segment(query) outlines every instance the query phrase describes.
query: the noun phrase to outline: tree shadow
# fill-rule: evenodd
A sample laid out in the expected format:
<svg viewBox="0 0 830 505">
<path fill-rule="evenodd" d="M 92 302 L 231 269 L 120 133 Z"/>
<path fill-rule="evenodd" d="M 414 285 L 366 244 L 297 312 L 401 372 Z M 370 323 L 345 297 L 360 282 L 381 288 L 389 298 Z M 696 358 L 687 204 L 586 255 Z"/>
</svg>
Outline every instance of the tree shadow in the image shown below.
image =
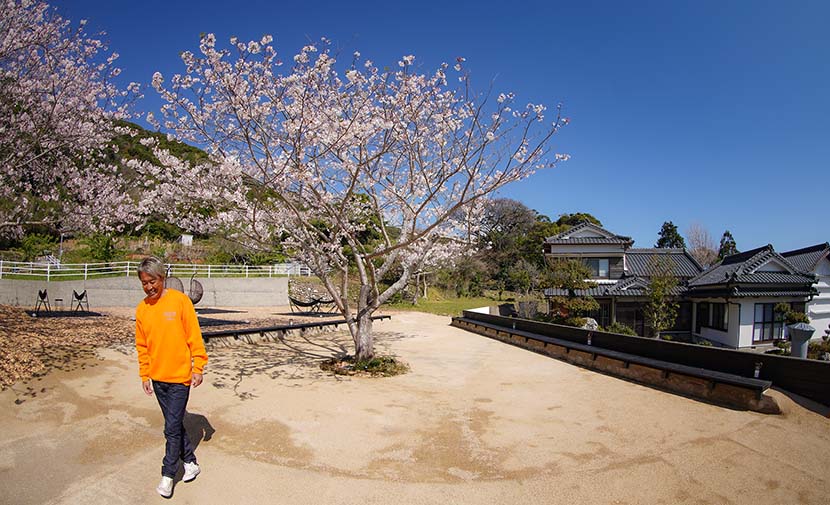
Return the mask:
<svg viewBox="0 0 830 505">
<path fill-rule="evenodd" d="M 203 415 L 187 411 L 183 421 L 184 426 L 193 446 L 194 450 L 196 450 L 202 441 L 210 441 L 215 433 L 215 430 L 210 423 L 207 418 Z"/>
<path fill-rule="evenodd" d="M 285 332 L 281 331 L 267 332 L 259 339 L 222 345 L 211 340 L 209 346 L 211 378 L 210 383 L 214 388 L 231 390 L 238 398 L 245 400 L 257 397 L 256 391 L 247 386 L 246 378 L 265 377 L 274 380 L 279 379 L 291 387 L 302 387 L 308 383 L 327 379 L 350 380 L 340 376 L 333 376 L 319 367 L 323 362 L 333 358 L 340 359 L 353 353 L 354 345 L 351 335 L 345 330 L 322 332 Z M 388 344 L 407 337 L 405 334 L 386 332 L 375 332 L 376 353 L 389 354 Z"/>
</svg>

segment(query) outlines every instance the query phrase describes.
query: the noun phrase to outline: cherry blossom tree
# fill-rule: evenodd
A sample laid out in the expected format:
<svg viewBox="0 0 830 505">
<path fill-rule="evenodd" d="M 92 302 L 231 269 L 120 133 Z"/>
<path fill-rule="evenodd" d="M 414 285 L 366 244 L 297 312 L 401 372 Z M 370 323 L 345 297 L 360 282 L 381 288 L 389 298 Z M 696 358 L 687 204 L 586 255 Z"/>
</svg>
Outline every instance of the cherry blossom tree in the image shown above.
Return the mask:
<svg viewBox="0 0 830 505">
<path fill-rule="evenodd" d="M 567 157 L 549 153 L 551 137 L 567 120 L 556 111 L 552 120 L 545 118 L 545 106 L 532 104 L 517 109 L 513 93 L 475 95 L 460 58 L 428 75 L 417 72 L 414 56 L 404 56 L 392 70 L 382 70 L 356 53 L 339 67 L 327 41 L 302 48 L 286 69 L 268 37 L 245 43 L 232 37 L 229 48 L 218 49 L 214 35 L 208 34 L 202 37 L 198 54 L 186 51 L 181 55 L 186 70 L 166 81 L 160 73 L 154 74 L 153 85 L 166 102 L 157 123 L 183 140 L 207 148 L 212 163 L 195 166 L 166 159 L 171 180 L 189 180 L 200 197 L 190 196 L 187 205 L 210 209 L 190 224 L 220 229 L 239 240 L 267 248 L 279 240 L 318 276 L 348 323 L 359 361 L 374 356 L 371 315 L 429 262 L 433 264 L 467 246 L 485 198 L 500 188 Z M 174 198 L 167 203 L 170 210 L 185 203 Z"/>
<path fill-rule="evenodd" d="M 698 223 L 692 223 L 687 231 L 686 235 L 688 238 L 690 247 L 689 252 L 702 267 L 707 268 L 716 262 L 718 258 L 718 253 L 714 248 L 714 242 L 709 233 L 703 226 Z"/>
<path fill-rule="evenodd" d="M 117 53 L 109 53 L 104 43 L 95 36 L 87 35 L 83 20 L 76 28 L 44 2 L 35 0 L 0 0 L 0 162 L 0 235 L 20 235 L 26 225 L 37 224 L 52 226 L 63 225 L 63 229 L 102 230 L 138 219 L 132 214 L 136 194 L 131 194 L 117 168 L 107 161 L 105 149 L 118 130 L 113 120 L 126 118 L 129 105 L 138 92 L 138 84 L 132 83 L 122 91 L 112 81 L 121 72 L 115 65 Z"/>
</svg>

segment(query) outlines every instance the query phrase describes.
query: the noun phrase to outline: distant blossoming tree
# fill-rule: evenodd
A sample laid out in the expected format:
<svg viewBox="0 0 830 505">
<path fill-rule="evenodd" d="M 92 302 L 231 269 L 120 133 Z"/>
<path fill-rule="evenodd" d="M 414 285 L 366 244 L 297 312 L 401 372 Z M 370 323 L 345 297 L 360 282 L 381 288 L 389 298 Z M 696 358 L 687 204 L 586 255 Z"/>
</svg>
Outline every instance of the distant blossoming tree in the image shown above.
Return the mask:
<svg viewBox="0 0 830 505">
<path fill-rule="evenodd" d="M 697 223 L 692 223 L 687 231 L 686 235 L 689 240 L 689 253 L 703 268 L 707 268 L 713 264 L 718 260 L 718 254 L 714 247 L 714 243 L 708 231 L 701 225 Z"/>
<path fill-rule="evenodd" d="M 522 179 L 567 156 L 549 154 L 550 139 L 567 120 L 557 115 L 546 122 L 544 106 L 531 104 L 514 110 L 514 94 L 501 94 L 491 101 L 472 93 L 459 57 L 451 70 L 446 63 L 429 76 L 414 70 L 414 56 L 404 56 L 393 70 L 382 70 L 357 54 L 339 71 L 327 41 L 302 48 L 285 71 L 269 36 L 245 43 L 232 38 L 230 49 L 218 49 L 214 35 L 202 36 L 199 55 L 184 51 L 182 58 L 187 70 L 166 82 L 161 74 L 154 75 L 153 84 L 165 101 L 158 124 L 182 139 L 207 147 L 212 163 L 196 166 L 166 159 L 171 181 L 186 180 L 190 194 L 186 202 L 161 192 L 158 199 L 174 211 L 184 204 L 203 210 L 190 225 L 224 230 L 240 240 L 267 248 L 279 241 L 319 277 L 349 325 L 358 360 L 373 357 L 372 314 L 429 262 L 435 263 L 467 243 L 484 199 L 505 184 Z M 451 72 L 456 85 L 447 83 Z"/>
<path fill-rule="evenodd" d="M 83 21 L 75 29 L 44 2 L 34 0 L 0 0 L 0 168 L 0 235 L 19 235 L 26 225 L 37 224 L 52 226 L 62 223 L 65 229 L 103 229 L 131 219 L 134 198 L 130 195 L 115 167 L 105 162 L 103 150 L 116 132 L 113 120 L 125 118 L 130 100 L 139 90 L 135 82 L 122 91 L 111 80 L 121 72 L 114 64 L 118 54 L 108 54 L 106 46 L 99 40 L 86 34 Z"/>
</svg>

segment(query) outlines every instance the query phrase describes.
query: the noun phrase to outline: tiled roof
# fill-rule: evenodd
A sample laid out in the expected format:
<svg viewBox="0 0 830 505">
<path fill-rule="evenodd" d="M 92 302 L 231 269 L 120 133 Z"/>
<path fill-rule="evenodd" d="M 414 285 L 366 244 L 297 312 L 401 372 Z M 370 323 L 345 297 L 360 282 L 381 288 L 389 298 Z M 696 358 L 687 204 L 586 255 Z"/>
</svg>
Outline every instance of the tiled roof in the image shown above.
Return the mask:
<svg viewBox="0 0 830 505">
<path fill-rule="evenodd" d="M 771 245 L 766 246 L 726 257 L 721 261 L 692 279 L 688 283 L 690 288 L 715 285 L 738 284 L 810 284 L 814 283 L 814 278 L 798 270 L 782 256 L 774 251 Z M 755 271 L 770 260 L 774 260 L 785 268 L 788 272 L 771 272 Z"/>
<path fill-rule="evenodd" d="M 620 244 L 628 246 L 632 245 L 633 241 L 630 237 L 617 235 L 589 222 L 584 222 L 565 231 L 547 238 L 544 243 L 551 244 Z M 601 236 L 597 237 L 572 237 L 573 234 L 581 232 L 587 230 L 589 230 Z"/>
<path fill-rule="evenodd" d="M 785 258 L 774 251 L 771 245 L 766 246 L 726 257 L 719 263 L 689 281 L 688 294 L 695 297 L 779 297 L 783 296 L 798 297 L 814 295 L 816 291 L 813 285 L 815 278 L 811 275 L 800 271 Z M 773 260 L 786 271 L 758 271 L 760 267 Z"/>
<path fill-rule="evenodd" d="M 546 243 L 551 244 L 624 244 L 624 241 L 616 239 L 595 237 L 576 237 L 565 239 L 556 239 L 551 237 L 551 238 L 546 239 Z"/>
<path fill-rule="evenodd" d="M 830 256 L 830 243 L 824 243 L 796 250 L 781 253 L 781 256 L 785 257 L 790 263 L 798 269 L 804 272 L 810 272 L 814 271 L 820 261 L 824 258 Z"/>
<path fill-rule="evenodd" d="M 654 266 L 653 261 L 665 258 L 672 262 L 672 274 L 677 277 L 684 278 L 691 278 L 701 273 L 703 269 L 688 253 L 685 249 L 679 248 L 655 248 L 650 249 L 630 249 L 625 252 L 627 273 L 637 276 L 650 277 L 653 273 Z"/>
<path fill-rule="evenodd" d="M 806 284 L 812 284 L 814 278 L 800 273 L 796 273 L 792 274 L 783 272 L 757 272 L 753 274 L 748 274 L 741 276 L 739 282 L 747 284 L 786 284 L 791 285 Z"/>
<path fill-rule="evenodd" d="M 590 296 L 595 298 L 602 297 L 643 297 L 648 295 L 648 279 L 640 277 L 628 277 L 621 280 L 614 284 L 597 286 L 589 289 L 575 291 L 575 296 Z M 553 288 L 549 288 L 544 291 L 545 297 L 558 296 L 568 296 L 568 290 Z M 676 296 L 680 296 L 686 292 L 685 286 L 679 285 L 672 289 L 671 294 Z"/>
<path fill-rule="evenodd" d="M 606 294 L 608 286 L 598 286 L 593 288 L 582 290 L 575 290 L 575 295 L 581 297 L 589 296 L 592 297 L 597 297 L 610 296 Z M 545 288 L 544 293 L 545 297 L 559 296 L 568 296 L 569 294 L 568 290 L 557 288 Z"/>
<path fill-rule="evenodd" d="M 803 286 L 772 287 L 744 286 L 731 286 L 727 289 L 723 287 L 718 288 L 714 287 L 689 289 L 688 294 L 696 298 L 707 297 L 722 297 L 726 296 L 730 298 L 751 297 L 802 297 L 813 296 L 817 293 L 813 287 L 801 285 Z"/>
</svg>

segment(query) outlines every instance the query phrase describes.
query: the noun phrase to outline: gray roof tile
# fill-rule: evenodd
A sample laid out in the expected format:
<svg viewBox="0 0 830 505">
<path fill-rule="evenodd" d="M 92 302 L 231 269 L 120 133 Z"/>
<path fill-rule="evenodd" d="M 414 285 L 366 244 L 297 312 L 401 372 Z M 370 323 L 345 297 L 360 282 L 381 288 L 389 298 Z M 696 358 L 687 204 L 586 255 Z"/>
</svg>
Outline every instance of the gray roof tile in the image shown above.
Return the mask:
<svg viewBox="0 0 830 505">
<path fill-rule="evenodd" d="M 798 269 L 804 272 L 813 272 L 821 260 L 830 256 L 830 243 L 824 243 L 800 249 L 781 253 L 781 256 L 785 257 L 789 262 Z"/>
<path fill-rule="evenodd" d="M 749 284 L 767 283 L 786 284 L 813 284 L 814 278 L 798 270 L 782 256 L 775 252 L 771 245 L 763 247 L 729 256 L 700 274 L 689 281 L 689 288 L 701 286 L 750 283 Z M 785 272 L 757 272 L 756 269 L 773 259 L 784 266 L 789 271 Z"/>
<path fill-rule="evenodd" d="M 575 291 L 575 296 L 590 296 L 595 298 L 602 297 L 643 297 L 648 295 L 648 279 L 639 277 L 628 277 L 621 280 L 614 284 L 609 284 L 601 285 L 588 289 Z M 554 288 L 549 288 L 544 291 L 545 297 L 558 296 L 568 296 L 567 290 Z M 681 284 L 672 289 L 671 294 L 676 296 L 680 296 L 686 292 L 686 287 Z"/>
<path fill-rule="evenodd" d="M 583 222 L 565 231 L 547 238 L 544 243 L 551 244 L 621 244 L 629 246 L 633 244 L 633 240 L 629 237 L 625 236 L 617 235 L 599 226 L 587 222 Z M 602 237 L 572 237 L 573 234 L 584 230 L 591 230 Z"/>
<path fill-rule="evenodd" d="M 672 274 L 677 277 L 682 278 L 691 278 L 701 273 L 703 269 L 688 253 L 685 249 L 679 248 L 667 248 L 663 249 L 655 248 L 649 249 L 630 249 L 625 253 L 626 259 L 627 272 L 634 275 L 649 277 L 653 274 L 653 261 L 662 258 L 666 258 L 672 262 Z"/>
</svg>

